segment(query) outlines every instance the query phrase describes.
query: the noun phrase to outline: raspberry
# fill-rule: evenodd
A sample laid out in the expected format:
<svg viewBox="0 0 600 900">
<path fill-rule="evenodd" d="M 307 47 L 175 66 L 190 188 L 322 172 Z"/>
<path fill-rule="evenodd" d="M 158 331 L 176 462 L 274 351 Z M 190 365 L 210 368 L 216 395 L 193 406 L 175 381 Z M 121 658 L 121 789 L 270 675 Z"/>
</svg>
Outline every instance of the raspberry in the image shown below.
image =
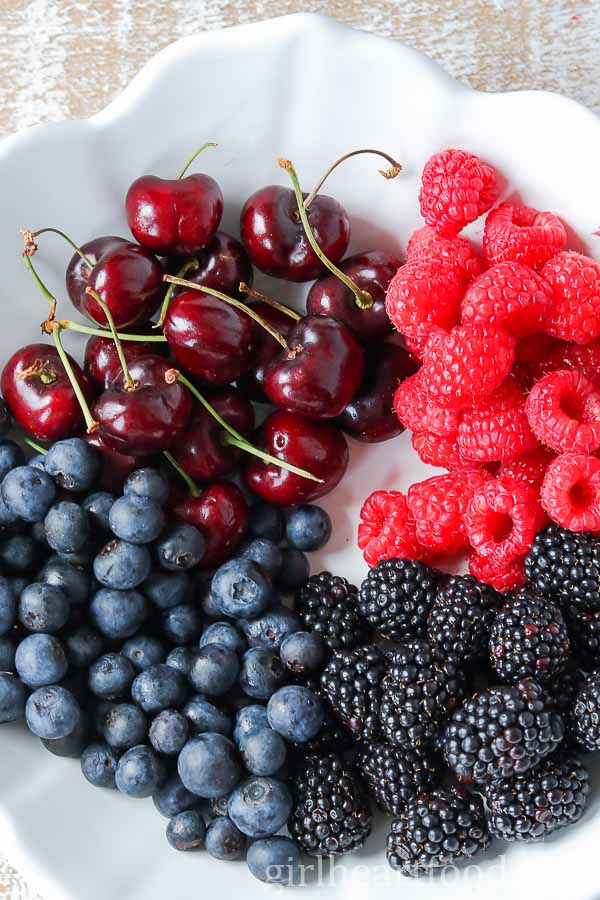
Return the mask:
<svg viewBox="0 0 600 900">
<path fill-rule="evenodd" d="M 543 447 L 537 447 L 536 449 L 516 459 L 501 465 L 497 475 L 505 481 L 512 479 L 532 485 L 539 493 L 547 467 L 554 457 L 552 453 Z"/>
<path fill-rule="evenodd" d="M 431 157 L 425 165 L 422 175 L 422 186 L 419 197 L 422 216 L 427 224 L 433 227 L 438 235 L 448 238 L 454 237 L 468 224 L 490 209 L 496 200 L 498 194 L 495 171 L 492 167 L 484 163 L 477 157 L 464 151 L 453 149 L 448 149 Z"/>
<path fill-rule="evenodd" d="M 407 495 L 409 509 L 416 523 L 416 532 L 419 542 L 432 553 L 451 555 L 467 548 L 468 542 L 463 522 L 467 507 L 476 489 L 481 486 L 489 476 L 480 470 L 465 470 L 461 472 L 433 477 L 411 486 Z"/>
<path fill-rule="evenodd" d="M 550 335 L 581 344 L 588 344 L 600 337 L 600 265 L 592 258 L 570 251 L 559 253 L 546 263 L 541 273 L 553 290 L 553 301 L 546 319 L 545 329 Z"/>
<path fill-rule="evenodd" d="M 476 407 L 464 411 L 458 429 L 458 443 L 461 456 L 466 460 L 482 462 L 505 461 L 514 459 L 537 447 L 537 441 L 529 425 L 525 411 L 526 394 L 510 375 L 497 390 L 488 397 L 480 401 Z"/>
<path fill-rule="evenodd" d="M 572 531 L 600 531 L 600 461 L 597 457 L 574 453 L 566 453 L 559 456 L 548 466 L 541 489 L 541 502 L 544 509 L 555 522 Z"/>
<path fill-rule="evenodd" d="M 419 338 L 411 337 L 404 335 L 404 344 L 405 348 L 416 362 L 422 363 L 426 346 L 429 339 L 429 335 Z"/>
<path fill-rule="evenodd" d="M 441 406 L 459 410 L 492 393 L 504 380 L 510 371 L 514 356 L 514 338 L 504 330 L 493 326 L 487 327 L 463 325 L 454 328 L 448 334 L 438 333 L 432 335 L 427 345 L 424 362 L 420 372 L 423 385 L 429 397 Z"/>
<path fill-rule="evenodd" d="M 523 388 L 528 392 L 536 381 L 555 369 L 565 367 L 553 362 L 554 355 L 560 352 L 566 347 L 575 346 L 559 340 L 548 335 L 540 333 L 527 336 L 518 341 L 515 348 L 515 363 L 513 367 L 513 374 Z"/>
<path fill-rule="evenodd" d="M 361 550 L 367 563 L 371 566 L 376 565 L 380 560 L 398 557 L 413 559 L 420 559 L 424 554 L 424 550 L 417 540 L 415 523 L 410 513 L 405 496 L 401 492 L 380 490 L 372 493 L 365 501 L 361 510 L 358 531 L 358 545 Z"/>
<path fill-rule="evenodd" d="M 469 563 L 469 572 L 480 581 L 491 586 L 501 594 L 519 588 L 526 583 L 524 571 L 524 557 L 520 557 L 507 564 L 497 565 L 491 560 L 472 553 Z"/>
<path fill-rule="evenodd" d="M 543 519 L 535 487 L 522 482 L 497 478 L 485 481 L 475 492 L 468 506 L 465 517 L 465 528 L 470 544 L 479 555 L 490 560 L 494 567 L 499 568 L 525 555 L 531 546 L 536 533 L 541 526 Z"/>
<path fill-rule="evenodd" d="M 562 369 L 548 374 L 533 386 L 525 404 L 526 414 L 532 429 L 540 441 L 552 449 L 562 453 L 571 452 L 590 453 L 600 448 L 600 387 L 574 369 Z"/>
<path fill-rule="evenodd" d="M 547 365 L 552 367 L 552 370 L 567 368 L 575 369 L 593 381 L 600 383 L 600 339 L 594 342 L 584 345 L 557 341 L 554 349 L 547 361 Z"/>
<path fill-rule="evenodd" d="M 412 338 L 425 338 L 434 326 L 447 330 L 459 322 L 460 304 L 463 292 L 463 279 L 454 267 L 447 263 L 430 258 L 410 260 L 399 268 L 389 285 L 386 296 L 386 308 L 390 319 L 399 332 Z"/>
<path fill-rule="evenodd" d="M 412 445 L 422 462 L 431 466 L 445 468 L 451 471 L 464 468 L 465 461 L 461 458 L 455 436 L 449 437 L 442 437 L 432 432 L 424 431 L 422 432 L 414 432 L 412 436 Z"/>
<path fill-rule="evenodd" d="M 511 261 L 522 263 L 536 269 L 541 269 L 545 263 L 565 246 L 567 238 L 565 227 L 559 218 L 551 212 L 541 212 L 525 206 L 505 203 L 499 206 L 488 214 L 485 225 L 483 239 L 483 249 L 486 259 L 492 263 Z"/>
<path fill-rule="evenodd" d="M 424 391 L 418 373 L 404 380 L 398 387 L 394 395 L 394 409 L 401 423 L 414 432 L 419 431 L 429 431 L 439 435 L 455 438 L 458 426 L 459 416 L 456 412 L 450 409 L 439 407 L 428 398 Z"/>
<path fill-rule="evenodd" d="M 434 229 L 428 226 L 424 226 L 413 233 L 407 246 L 407 259 L 419 259 L 430 258 L 443 260 L 453 266 L 465 280 L 469 280 L 482 272 L 487 266 L 470 241 L 462 237 L 442 238 L 437 235 Z"/>
<path fill-rule="evenodd" d="M 476 325 L 495 324 L 502 327 L 517 338 L 521 338 L 539 332 L 543 327 L 545 316 L 552 303 L 552 291 L 539 274 L 529 267 L 516 262 L 504 262 L 491 267 L 472 282 L 466 292 L 461 305 L 461 319 L 463 323 Z"/>
</svg>

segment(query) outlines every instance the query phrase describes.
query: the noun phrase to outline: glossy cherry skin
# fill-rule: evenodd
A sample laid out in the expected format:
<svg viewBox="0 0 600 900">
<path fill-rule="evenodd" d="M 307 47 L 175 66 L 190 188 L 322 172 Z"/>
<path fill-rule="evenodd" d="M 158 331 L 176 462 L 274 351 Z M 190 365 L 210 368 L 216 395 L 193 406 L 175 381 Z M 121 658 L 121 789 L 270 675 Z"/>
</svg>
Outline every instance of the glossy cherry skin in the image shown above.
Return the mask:
<svg viewBox="0 0 600 900">
<path fill-rule="evenodd" d="M 119 452 L 110 447 L 98 433 L 84 435 L 84 440 L 96 449 L 101 457 L 102 464 L 100 477 L 97 485 L 98 489 L 107 490 L 120 495 L 125 480 L 131 472 L 145 465 L 151 465 L 151 460 Z"/>
<path fill-rule="evenodd" d="M 290 189 L 275 184 L 258 190 L 246 202 L 241 212 L 240 231 L 243 243 L 254 265 L 267 274 L 294 282 L 305 282 L 318 277 L 326 270 L 309 244 L 298 214 L 298 208 L 294 192 Z M 311 203 L 307 212 L 312 231 L 319 246 L 328 258 L 335 263 L 342 259 L 350 240 L 350 220 L 344 208 L 334 199 L 326 195 L 317 194 Z"/>
<path fill-rule="evenodd" d="M 250 457 L 244 475 L 246 486 L 257 496 L 266 502 L 280 506 L 289 506 L 314 500 L 328 494 L 339 482 L 347 468 L 349 457 L 348 445 L 340 429 L 333 423 L 312 421 L 288 412 L 277 410 L 267 417 L 255 439 L 255 443 L 277 458 L 301 468 L 322 479 L 323 483 L 319 484 L 275 465 Z"/>
<path fill-rule="evenodd" d="M 91 336 L 87 342 L 84 355 L 84 370 L 93 383 L 101 390 L 109 388 L 121 370 L 121 365 L 113 339 L 108 337 Z M 123 341 L 122 346 L 125 357 L 128 364 L 141 357 L 158 353 L 162 344 L 139 342 L 141 341 Z M 146 333 L 139 329 L 137 333 Z"/>
<path fill-rule="evenodd" d="M 192 404 L 188 390 L 178 382 L 167 384 L 165 374 L 171 367 L 167 361 L 155 355 L 148 355 L 134 360 L 129 368 L 131 377 L 137 384 L 136 390 L 126 390 L 122 371 L 117 375 L 110 388 L 99 397 L 93 409 L 93 414 L 100 427 L 100 435 L 106 444 L 122 453 L 135 456 L 155 454 L 169 448 L 179 432 L 185 428 L 190 417 Z"/>
<path fill-rule="evenodd" d="M 283 350 L 265 368 L 263 383 L 264 392 L 271 402 L 282 409 L 312 418 L 332 418 L 338 416 L 351 400 L 364 374 L 364 351 L 354 336 L 343 324 L 325 316 L 306 316 L 299 320 L 288 335 L 288 350 Z"/>
<path fill-rule="evenodd" d="M 246 532 L 248 520 L 248 504 L 239 486 L 227 481 L 215 481 L 207 486 L 198 497 L 184 496 L 176 496 L 170 505 L 170 510 L 175 519 L 196 526 L 204 536 L 206 545 L 200 568 L 213 568 L 230 558 Z"/>
<path fill-rule="evenodd" d="M 364 343 L 372 343 L 379 342 L 392 332 L 393 328 L 385 308 L 385 296 L 389 283 L 402 263 L 400 259 L 382 251 L 372 251 L 349 257 L 340 263 L 339 268 L 354 281 L 359 288 L 368 291 L 373 299 L 373 305 L 367 309 L 359 308 L 352 292 L 340 279 L 331 274 L 324 276 L 315 282 L 308 293 L 306 305 L 308 315 L 326 315 L 343 323 Z"/>
<path fill-rule="evenodd" d="M 367 349 L 365 375 L 358 391 L 339 417 L 337 421 L 344 432 L 357 440 L 368 443 L 375 443 L 387 440 L 401 433 L 404 429 L 393 409 L 393 397 L 399 383 L 416 372 L 417 366 L 410 355 L 403 347 L 392 344 L 385 344 Z"/>
<path fill-rule="evenodd" d="M 7 362 L 2 373 L 1 382 L 2 393 L 15 420 L 30 434 L 39 440 L 56 441 L 78 433 L 85 427 L 82 412 L 55 347 L 40 342 L 23 347 L 14 353 Z M 76 377 L 88 402 L 92 401 L 94 392 L 90 382 L 75 360 L 68 356 Z"/>
<path fill-rule="evenodd" d="M 164 324 L 163 330 L 178 364 L 188 373 L 202 382 L 218 385 L 227 385 L 246 372 L 250 366 L 253 330 L 253 321 L 249 316 L 218 298 L 195 290 L 190 290 L 182 293 L 172 299 Z"/>
<path fill-rule="evenodd" d="M 196 283 L 208 286 L 229 295 L 239 296 L 239 286 L 242 281 L 251 287 L 254 277 L 254 271 L 248 255 L 242 244 L 234 237 L 223 231 L 217 231 L 211 241 L 198 253 L 193 256 L 200 266 L 197 270 L 186 273 L 185 278 Z M 169 271 L 175 275 L 186 261 L 180 257 L 169 262 Z M 182 288 L 176 288 L 175 293 L 181 293 Z"/>
<path fill-rule="evenodd" d="M 149 175 L 142 176 L 134 181 L 128 190 L 125 203 L 127 222 L 135 239 L 144 247 L 160 256 L 191 256 L 199 252 L 216 234 L 223 212 L 223 195 L 217 182 L 208 175 L 195 173 L 180 179 L 164 179 Z"/>
<path fill-rule="evenodd" d="M 107 305 L 113 317 L 116 327 L 121 329 L 148 320 L 158 308 L 166 289 L 163 279 L 163 270 L 155 256 L 143 247 L 119 237 L 105 236 L 88 242 L 80 248 L 93 264 L 92 270 L 78 254 L 73 255 L 66 270 L 66 288 L 73 305 L 84 315 L 95 323 L 107 326 L 106 316 L 97 302 L 85 293 L 87 286 L 91 287 Z"/>
<path fill-rule="evenodd" d="M 238 384 L 249 397 L 256 402 L 266 402 L 266 397 L 263 390 L 264 373 L 269 363 L 281 353 L 281 346 L 262 326 L 254 322 L 250 368 L 246 375 L 238 380 Z M 286 340 L 296 324 L 296 320 L 269 304 L 259 301 L 251 301 L 249 305 L 269 324 L 274 327 Z"/>
<path fill-rule="evenodd" d="M 194 409 L 188 425 L 176 438 L 171 447 L 171 452 L 181 467 L 195 480 L 204 481 L 227 474 L 233 470 L 239 461 L 241 451 L 224 443 L 224 429 L 199 403 Z M 232 387 L 220 391 L 206 394 L 208 400 L 223 419 L 245 437 L 250 435 L 254 427 L 254 411 L 251 403 L 244 394 Z"/>
</svg>

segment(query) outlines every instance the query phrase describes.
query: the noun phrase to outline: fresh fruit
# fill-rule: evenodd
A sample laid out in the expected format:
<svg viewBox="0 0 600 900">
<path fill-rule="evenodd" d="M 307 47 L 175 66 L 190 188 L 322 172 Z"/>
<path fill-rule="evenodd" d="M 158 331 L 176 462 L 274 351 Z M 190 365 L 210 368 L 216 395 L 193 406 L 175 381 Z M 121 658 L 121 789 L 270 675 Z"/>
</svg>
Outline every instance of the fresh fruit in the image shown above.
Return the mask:
<svg viewBox="0 0 600 900">
<path fill-rule="evenodd" d="M 361 617 L 381 636 L 396 641 L 425 636 L 428 617 L 442 582 L 441 573 L 422 563 L 400 558 L 395 558 L 380 561 L 370 571 L 361 586 L 358 610 Z"/>
<path fill-rule="evenodd" d="M 555 214 L 548 212 L 541 212 L 523 205 L 504 203 L 495 208 L 487 215 L 483 238 L 483 248 L 486 259 L 493 263 L 509 261 L 521 263 L 540 270 L 545 263 L 565 246 L 567 239 L 566 227 Z"/>
<path fill-rule="evenodd" d="M 496 200 L 498 193 L 496 174 L 493 168 L 472 154 L 457 149 L 447 149 L 431 157 L 425 165 L 422 175 L 422 186 L 419 197 L 421 212 L 426 223 L 434 228 L 439 236 L 452 238 L 467 225 L 489 210 Z"/>
<path fill-rule="evenodd" d="M 330 650 L 349 649 L 363 642 L 365 636 L 365 629 L 357 614 L 358 596 L 357 588 L 341 576 L 335 576 L 328 572 L 324 572 L 311 576 L 306 584 L 297 594 L 295 606 L 306 630 L 318 634 Z"/>
</svg>

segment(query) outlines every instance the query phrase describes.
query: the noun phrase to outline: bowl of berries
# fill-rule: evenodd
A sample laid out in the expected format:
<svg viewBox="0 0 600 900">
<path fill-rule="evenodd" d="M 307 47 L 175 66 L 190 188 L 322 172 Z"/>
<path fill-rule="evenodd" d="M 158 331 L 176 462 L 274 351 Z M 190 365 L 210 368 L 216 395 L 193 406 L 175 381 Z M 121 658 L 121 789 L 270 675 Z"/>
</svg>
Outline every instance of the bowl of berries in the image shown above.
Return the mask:
<svg viewBox="0 0 600 900">
<path fill-rule="evenodd" d="M 539 93 L 484 95 L 458 86 L 429 60 L 395 43 L 353 31 L 319 16 L 294 17 L 185 39 L 157 56 L 117 101 L 92 120 L 33 129 L 0 144 L 5 203 L 0 229 L 5 327 L 0 335 L 0 829 L 3 850 L 48 900 L 192 898 L 201 886 L 254 896 L 285 886 L 320 897 L 379 891 L 390 898 L 415 878 L 426 897 L 460 898 L 476 884 L 493 899 L 530 892 L 595 900 L 598 882 L 590 860 L 598 838 L 595 754 L 600 750 L 600 271 L 597 232 L 600 189 L 592 176 L 600 148 L 599 120 L 567 99 Z"/>
</svg>

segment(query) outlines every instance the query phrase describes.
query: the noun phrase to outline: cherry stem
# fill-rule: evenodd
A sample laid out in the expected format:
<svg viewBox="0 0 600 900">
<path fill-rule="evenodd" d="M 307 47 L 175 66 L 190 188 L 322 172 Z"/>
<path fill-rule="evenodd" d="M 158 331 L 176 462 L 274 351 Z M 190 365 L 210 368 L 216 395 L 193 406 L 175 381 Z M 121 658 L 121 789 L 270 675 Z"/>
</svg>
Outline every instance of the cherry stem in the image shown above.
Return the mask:
<svg viewBox="0 0 600 900">
<path fill-rule="evenodd" d="M 62 237 L 89 267 L 93 270 L 94 264 L 71 238 L 65 232 L 53 227 L 46 227 L 36 231 L 32 231 L 23 229 L 21 231 L 25 242 L 26 252 L 29 255 L 33 255 L 37 249 L 35 242 L 35 238 L 45 233 L 52 233 Z"/>
<path fill-rule="evenodd" d="M 105 329 L 95 328 L 78 323 L 71 320 L 57 320 L 57 324 L 59 324 L 62 330 L 69 330 L 89 335 L 107 338 L 110 333 Z M 141 335 L 117 332 L 120 341 L 131 341 L 157 343 L 164 343 L 168 341 L 164 335 Z"/>
<path fill-rule="evenodd" d="M 287 171 L 291 179 L 298 206 L 298 212 L 307 238 L 314 252 L 321 262 L 350 289 L 354 296 L 356 304 L 360 309 L 369 309 L 373 304 L 373 298 L 369 292 L 361 289 L 344 273 L 333 263 L 328 259 L 319 246 L 315 238 L 309 223 L 298 178 L 295 170 L 291 161 L 286 159 L 278 159 L 279 166 Z"/>
<path fill-rule="evenodd" d="M 195 159 L 207 148 L 212 147 L 217 147 L 218 144 L 211 142 L 207 142 L 198 148 L 189 158 L 177 176 L 177 181 L 183 178 L 186 172 Z"/>
<path fill-rule="evenodd" d="M 157 322 L 153 327 L 156 329 L 162 327 L 167 315 L 170 303 L 177 285 L 173 284 L 170 284 L 165 296 L 161 309 L 159 318 Z M 197 259 L 187 260 L 177 273 L 177 277 L 183 278 L 189 273 L 195 271 L 200 267 Z"/>
<path fill-rule="evenodd" d="M 343 162 L 357 155 L 370 154 L 376 155 L 386 160 L 391 166 L 387 169 L 380 169 L 378 173 L 388 180 L 396 177 L 402 169 L 401 164 L 388 154 L 382 151 L 375 149 L 358 149 L 345 154 L 330 166 L 318 183 L 308 196 L 304 202 L 304 208 L 308 209 L 325 182 L 332 172 Z"/>
<path fill-rule="evenodd" d="M 266 462 L 287 470 L 299 476 L 318 483 L 323 483 L 323 480 L 304 470 L 270 455 L 251 444 L 241 434 L 222 418 L 212 405 L 189 380 L 176 369 L 170 369 L 164 376 L 168 384 L 178 381 L 187 388 L 190 392 L 224 430 L 224 442 L 257 457 Z"/>
<path fill-rule="evenodd" d="M 126 391 L 132 391 L 136 389 L 138 385 L 131 376 L 119 336 L 116 329 L 112 315 L 107 305 L 98 294 L 89 286 L 85 288 L 85 293 L 93 298 L 100 306 L 107 320 L 124 377 L 125 387 Z"/>
<path fill-rule="evenodd" d="M 88 433 L 92 433 L 98 429 L 98 423 L 94 420 L 80 385 L 76 377 L 70 362 L 62 344 L 60 335 L 61 327 L 59 323 L 55 322 L 52 328 L 52 334 L 56 348 L 72 388 L 82 410 Z"/>
<path fill-rule="evenodd" d="M 47 322 L 53 322 L 56 312 L 57 302 L 56 298 L 52 295 L 39 276 L 28 254 L 24 253 L 23 258 L 26 265 L 29 269 L 39 289 L 50 305 L 50 311 L 47 318 Z"/>
<path fill-rule="evenodd" d="M 27 444 L 31 448 L 41 455 L 46 455 L 49 451 L 38 444 L 28 437 L 23 435 L 22 438 L 23 442 Z"/>
<path fill-rule="evenodd" d="M 163 451 L 163 455 L 185 483 L 189 491 L 191 496 L 195 498 L 200 496 L 200 492 L 196 484 L 189 474 L 179 465 L 171 453 L 167 450 Z"/>
<path fill-rule="evenodd" d="M 239 287 L 239 292 L 260 301 L 280 311 L 296 321 L 300 321 L 301 317 L 297 312 L 273 299 L 263 293 L 252 288 L 244 282 L 240 282 Z"/>
<path fill-rule="evenodd" d="M 177 276 L 165 275 L 163 281 L 174 284 L 211 295 L 238 309 L 247 315 L 263 328 L 286 350 L 288 350 L 288 344 L 283 336 L 250 307 L 240 301 L 209 287 L 185 280 Z"/>
</svg>

